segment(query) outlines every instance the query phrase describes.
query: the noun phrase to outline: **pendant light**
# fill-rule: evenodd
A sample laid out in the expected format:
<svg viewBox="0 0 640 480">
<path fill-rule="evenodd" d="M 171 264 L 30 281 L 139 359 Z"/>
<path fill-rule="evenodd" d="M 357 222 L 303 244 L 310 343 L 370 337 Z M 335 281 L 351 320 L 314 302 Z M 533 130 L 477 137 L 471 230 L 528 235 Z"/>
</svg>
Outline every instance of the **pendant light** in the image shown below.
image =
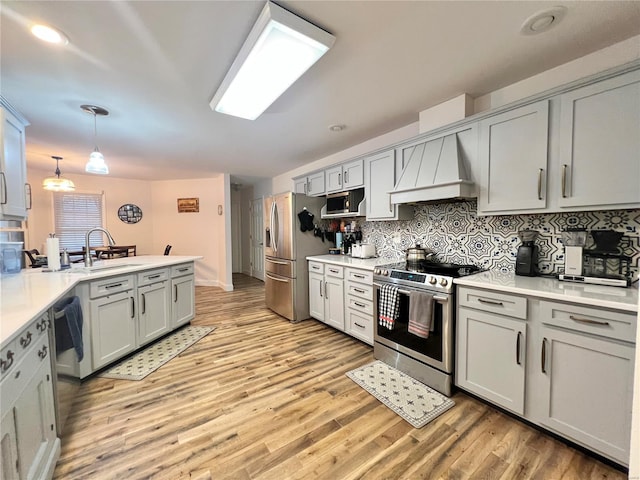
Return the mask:
<svg viewBox="0 0 640 480">
<path fill-rule="evenodd" d="M 45 190 L 63 192 L 75 191 L 75 185 L 70 179 L 60 178 L 61 173 L 59 167 L 59 161 L 64 158 L 57 156 L 52 156 L 53 159 L 56 160 L 56 164 L 55 177 L 49 177 L 44 180 L 42 185 Z"/>
<path fill-rule="evenodd" d="M 81 109 L 86 112 L 94 115 L 94 151 L 90 154 L 89 159 L 84 170 L 89 173 L 100 174 L 109 174 L 109 169 L 105 162 L 104 157 L 98 149 L 97 142 L 97 115 L 106 116 L 110 113 L 107 110 L 101 107 L 93 105 L 81 105 Z"/>
</svg>

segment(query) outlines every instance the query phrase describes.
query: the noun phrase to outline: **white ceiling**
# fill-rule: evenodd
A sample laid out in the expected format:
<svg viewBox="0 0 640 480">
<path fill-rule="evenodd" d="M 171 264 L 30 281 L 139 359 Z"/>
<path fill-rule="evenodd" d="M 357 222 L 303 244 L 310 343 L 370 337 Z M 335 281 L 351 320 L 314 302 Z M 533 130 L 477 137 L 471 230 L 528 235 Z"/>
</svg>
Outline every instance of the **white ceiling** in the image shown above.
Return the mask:
<svg viewBox="0 0 640 480">
<path fill-rule="evenodd" d="M 93 146 L 93 117 L 80 109 L 80 104 L 95 104 L 110 110 L 109 117 L 98 117 L 98 144 L 114 177 L 145 179 L 193 178 L 225 172 L 248 181 L 254 177 L 272 177 L 418 120 L 420 111 L 466 92 L 474 98 L 636 35 L 640 34 L 640 1 L 553 2 L 525 1 L 284 1 L 279 4 L 334 34 L 335 46 L 260 117 L 253 122 L 212 112 L 208 104 L 263 6 L 264 1 L 2 1 L 0 82 L 1 94 L 32 122 L 26 133 L 28 166 L 54 170 L 53 154 L 63 156 L 62 171 L 81 173 Z M 539 36 L 519 35 L 521 22 L 538 11 L 556 5 L 567 6 L 567 15 L 557 27 Z M 67 34 L 71 43 L 63 48 L 41 43 L 27 31 L 29 24 L 37 21 L 52 24 Z M 346 124 L 346 130 L 333 134 L 327 127 L 332 124 Z"/>
</svg>

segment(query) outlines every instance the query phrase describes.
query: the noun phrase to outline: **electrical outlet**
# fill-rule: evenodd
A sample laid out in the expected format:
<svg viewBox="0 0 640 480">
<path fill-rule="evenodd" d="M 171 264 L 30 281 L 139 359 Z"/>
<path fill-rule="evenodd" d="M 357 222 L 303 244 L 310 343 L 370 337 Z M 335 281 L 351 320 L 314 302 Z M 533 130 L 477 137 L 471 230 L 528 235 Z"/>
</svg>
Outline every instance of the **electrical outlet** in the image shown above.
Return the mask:
<svg viewBox="0 0 640 480">
<path fill-rule="evenodd" d="M 394 244 L 399 245 L 401 244 L 401 235 L 398 233 L 396 233 L 392 235 L 392 239 L 394 243 Z"/>
</svg>

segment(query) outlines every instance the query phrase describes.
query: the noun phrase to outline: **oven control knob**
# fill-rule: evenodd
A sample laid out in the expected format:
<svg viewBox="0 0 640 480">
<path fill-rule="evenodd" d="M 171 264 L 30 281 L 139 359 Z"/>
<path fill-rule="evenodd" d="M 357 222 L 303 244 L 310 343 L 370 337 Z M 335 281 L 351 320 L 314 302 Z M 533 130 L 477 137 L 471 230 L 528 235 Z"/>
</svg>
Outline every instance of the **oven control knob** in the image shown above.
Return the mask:
<svg viewBox="0 0 640 480">
<path fill-rule="evenodd" d="M 378 268 L 374 268 L 374 274 L 376 275 L 380 274 L 380 270 Z"/>
<path fill-rule="evenodd" d="M 382 272 L 383 275 L 388 276 L 389 274 L 388 270 L 387 269 L 383 269 Z"/>
<path fill-rule="evenodd" d="M 431 285 L 435 285 L 437 283 L 437 279 L 435 277 L 431 276 L 430 278 L 429 276 L 429 282 Z"/>
<path fill-rule="evenodd" d="M 442 287 L 446 287 L 448 284 L 448 283 L 447 279 L 443 278 L 440 280 L 440 284 Z"/>
</svg>

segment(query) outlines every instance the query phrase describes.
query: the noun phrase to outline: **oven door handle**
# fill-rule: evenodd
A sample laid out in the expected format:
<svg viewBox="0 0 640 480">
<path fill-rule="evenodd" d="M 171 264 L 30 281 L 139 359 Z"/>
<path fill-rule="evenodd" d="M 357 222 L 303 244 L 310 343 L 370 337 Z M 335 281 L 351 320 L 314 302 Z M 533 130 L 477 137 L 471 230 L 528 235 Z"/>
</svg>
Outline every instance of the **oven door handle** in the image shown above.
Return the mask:
<svg viewBox="0 0 640 480">
<path fill-rule="evenodd" d="M 434 295 L 433 297 L 435 301 L 447 302 L 449 298 Z M 411 292 L 409 290 L 399 289 L 398 288 L 398 292 L 402 294 L 409 295 L 410 295 Z M 374 281 L 373 285 L 378 288 L 381 288 L 381 284 L 375 283 Z"/>
</svg>

